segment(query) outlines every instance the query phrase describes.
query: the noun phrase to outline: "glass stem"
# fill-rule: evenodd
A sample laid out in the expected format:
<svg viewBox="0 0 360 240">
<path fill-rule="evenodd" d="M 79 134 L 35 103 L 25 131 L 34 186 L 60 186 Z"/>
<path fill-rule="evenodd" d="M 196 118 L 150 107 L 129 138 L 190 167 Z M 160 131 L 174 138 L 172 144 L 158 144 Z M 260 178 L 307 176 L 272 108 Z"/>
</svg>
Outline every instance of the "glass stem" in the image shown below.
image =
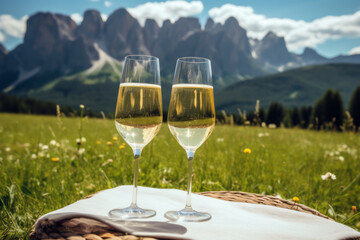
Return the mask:
<svg viewBox="0 0 360 240">
<path fill-rule="evenodd" d="M 194 155 L 194 151 L 188 150 L 185 152 L 187 153 L 188 161 L 188 177 L 187 194 L 185 210 L 190 211 L 192 210 L 191 203 L 191 197 L 192 179 L 192 167 Z"/>
<path fill-rule="evenodd" d="M 136 208 L 137 206 L 137 199 L 138 181 L 139 165 L 139 161 L 141 154 L 141 149 L 135 149 L 133 150 L 134 154 L 134 171 L 133 186 L 133 190 L 131 206 L 129 207 L 133 208 Z"/>
</svg>

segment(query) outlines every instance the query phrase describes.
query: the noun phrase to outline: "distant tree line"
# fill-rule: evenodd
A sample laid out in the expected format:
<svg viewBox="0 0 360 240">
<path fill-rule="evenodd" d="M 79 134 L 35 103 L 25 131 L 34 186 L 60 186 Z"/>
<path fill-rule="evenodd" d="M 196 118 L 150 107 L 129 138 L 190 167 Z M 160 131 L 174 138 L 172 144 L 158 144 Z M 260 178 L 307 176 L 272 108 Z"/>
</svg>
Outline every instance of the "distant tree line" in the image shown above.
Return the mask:
<svg viewBox="0 0 360 240">
<path fill-rule="evenodd" d="M 329 88 L 319 100 L 313 106 L 304 106 L 300 108 L 286 109 L 278 102 L 271 103 L 267 111 L 261 107 L 259 101 L 256 102 L 255 111 L 247 113 L 238 109 L 238 114 L 227 115 L 226 111 L 216 112 L 216 118 L 219 123 L 234 125 L 265 125 L 269 127 L 297 127 L 305 129 L 314 129 L 319 130 L 334 129 L 339 131 L 348 130 L 360 131 L 360 85 L 353 92 L 349 105 L 349 109 L 345 111 L 340 93 Z M 70 106 L 62 106 L 60 111 L 60 107 L 56 104 L 52 102 L 30 99 L 26 99 L 10 95 L 0 94 L 0 112 L 33 114 L 50 115 L 57 115 L 61 114 L 66 116 L 75 117 L 80 115 L 80 109 L 76 109 Z M 97 113 L 88 108 L 84 108 L 84 114 L 89 117 L 105 118 L 104 112 Z M 164 122 L 166 122 L 168 112 L 164 112 Z M 109 113 L 106 118 L 114 118 L 113 114 Z"/>
<path fill-rule="evenodd" d="M 46 115 L 55 115 L 60 114 L 71 117 L 80 116 L 80 110 L 76 110 L 76 109 L 70 106 L 65 106 L 57 107 L 58 105 L 52 102 L 33 99 L 27 98 L 26 99 L 10 95 L 0 94 L 0 112 L 15 113 L 33 114 Z M 84 112 L 86 116 L 91 117 L 102 117 L 101 113 L 96 113 L 89 109 L 85 109 Z"/>
<path fill-rule="evenodd" d="M 242 125 L 265 125 L 275 127 L 285 126 L 283 127 L 297 127 L 307 129 L 307 128 L 319 130 L 332 129 L 339 131 L 348 130 L 352 130 L 359 131 L 360 125 L 360 85 L 353 92 L 349 105 L 349 109 L 345 111 L 342 98 L 339 92 L 331 89 L 328 89 L 320 99 L 313 106 L 304 106 L 300 108 L 286 109 L 278 102 L 272 102 L 266 112 L 263 108 L 259 108 L 259 103 L 256 104 L 255 111 L 247 113 L 240 110 L 238 115 L 227 115 L 225 111 L 217 113 L 217 122 L 233 125 L 233 124 Z"/>
</svg>

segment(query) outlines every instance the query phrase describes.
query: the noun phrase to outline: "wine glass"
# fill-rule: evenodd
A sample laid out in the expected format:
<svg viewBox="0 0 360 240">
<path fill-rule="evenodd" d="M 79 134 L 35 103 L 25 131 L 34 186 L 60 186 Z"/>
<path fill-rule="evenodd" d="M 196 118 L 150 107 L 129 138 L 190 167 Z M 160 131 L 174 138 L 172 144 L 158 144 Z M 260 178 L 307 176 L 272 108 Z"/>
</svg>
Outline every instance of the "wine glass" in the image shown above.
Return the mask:
<svg viewBox="0 0 360 240">
<path fill-rule="evenodd" d="M 171 132 L 178 142 L 186 150 L 188 161 L 188 177 L 187 196 L 185 208 L 179 211 L 170 211 L 165 213 L 165 217 L 173 221 L 197 222 L 209 220 L 211 217 L 210 213 L 198 212 L 192 209 L 191 202 L 192 170 L 193 159 L 196 150 L 203 144 L 213 131 L 215 123 L 215 115 L 214 96 L 213 92 L 211 66 L 210 60 L 204 58 L 192 57 L 184 57 L 177 60 L 173 82 L 169 107 L 168 112 L 168 125 Z"/>
<path fill-rule="evenodd" d="M 137 206 L 138 175 L 139 165 L 139 160 L 142 150 L 154 137 L 158 132 L 161 126 L 162 120 L 162 102 L 161 87 L 159 65 L 159 59 L 153 56 L 135 55 L 131 55 L 125 57 L 119 89 L 115 117 L 115 125 L 117 130 L 124 140 L 129 144 L 133 151 L 134 155 L 134 172 L 132 201 L 129 207 L 120 209 L 114 209 L 109 212 L 109 216 L 113 218 L 122 219 L 148 218 L 157 214 L 154 210 L 143 209 Z"/>
</svg>

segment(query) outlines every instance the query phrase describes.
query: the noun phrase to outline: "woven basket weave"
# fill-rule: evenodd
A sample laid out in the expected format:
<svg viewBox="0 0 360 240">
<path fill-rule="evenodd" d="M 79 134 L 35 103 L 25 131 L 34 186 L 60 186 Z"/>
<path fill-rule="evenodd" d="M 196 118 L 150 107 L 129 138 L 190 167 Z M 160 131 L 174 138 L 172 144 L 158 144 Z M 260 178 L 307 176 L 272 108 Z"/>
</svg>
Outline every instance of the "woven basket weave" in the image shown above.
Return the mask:
<svg viewBox="0 0 360 240">
<path fill-rule="evenodd" d="M 57 239 L 80 240 L 100 240 L 104 239 L 111 240 L 154 240 L 154 238 L 142 237 L 138 237 L 131 235 L 125 235 L 125 233 L 116 232 L 112 227 L 98 221 L 92 219 L 78 218 L 74 218 L 72 219 L 64 220 L 60 222 L 43 222 L 41 228 L 43 232 L 32 232 L 31 239 Z M 196 194 L 198 194 L 228 201 L 261 204 L 285 208 L 311 214 L 328 219 L 332 220 L 332 219 L 309 207 L 286 200 L 271 196 L 235 191 L 214 191 L 212 192 L 201 192 Z M 90 196 L 86 198 L 92 197 Z"/>
</svg>

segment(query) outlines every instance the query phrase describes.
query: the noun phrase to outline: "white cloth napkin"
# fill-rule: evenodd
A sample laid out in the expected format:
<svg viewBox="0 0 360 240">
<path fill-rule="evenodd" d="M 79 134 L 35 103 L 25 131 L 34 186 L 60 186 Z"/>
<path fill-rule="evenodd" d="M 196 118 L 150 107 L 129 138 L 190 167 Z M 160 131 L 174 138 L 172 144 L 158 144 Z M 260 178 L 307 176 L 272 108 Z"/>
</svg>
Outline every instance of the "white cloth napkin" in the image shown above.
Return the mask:
<svg viewBox="0 0 360 240">
<path fill-rule="evenodd" d="M 57 221 L 68 217 L 88 217 L 106 222 L 120 231 L 124 231 L 135 235 L 142 236 L 164 237 L 178 239 L 240 239 L 244 240 L 251 239 L 317 239 L 336 240 L 349 238 L 360 237 L 360 233 L 351 228 L 336 222 L 306 213 L 270 206 L 226 201 L 204 196 L 192 194 L 192 203 L 195 210 L 211 213 L 212 219 L 206 222 L 174 223 L 169 224 L 164 215 L 166 211 L 183 209 L 187 192 L 173 189 L 160 189 L 144 187 L 138 187 L 138 205 L 143 208 L 156 210 L 156 217 L 144 220 L 130 221 L 112 221 L 107 214 L 111 209 L 128 207 L 131 201 L 132 186 L 121 186 L 116 188 L 105 190 L 88 199 L 78 201 L 61 209 L 54 211 L 43 216 L 37 221 L 36 226 L 40 226 L 38 222 L 45 218 Z M 167 233 L 161 230 L 171 231 Z"/>
</svg>

